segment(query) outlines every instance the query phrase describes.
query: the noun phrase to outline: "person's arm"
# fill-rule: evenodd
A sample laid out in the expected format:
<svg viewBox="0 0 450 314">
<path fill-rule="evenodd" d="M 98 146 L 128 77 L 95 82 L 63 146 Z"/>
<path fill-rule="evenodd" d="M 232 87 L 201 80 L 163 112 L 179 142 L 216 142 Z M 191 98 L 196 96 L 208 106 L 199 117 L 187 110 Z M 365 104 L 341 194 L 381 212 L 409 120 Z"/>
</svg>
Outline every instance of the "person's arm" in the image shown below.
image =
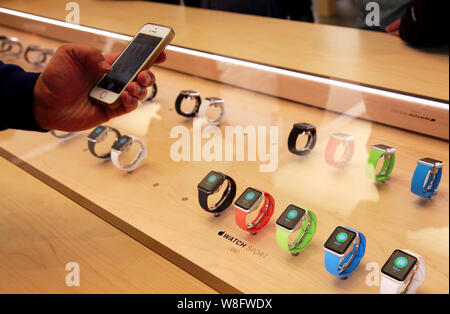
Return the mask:
<svg viewBox="0 0 450 314">
<path fill-rule="evenodd" d="M 36 131 L 44 132 L 48 131 L 41 128 L 37 123 L 34 116 L 33 105 L 33 90 L 40 73 L 34 73 L 26 72 L 18 66 L 10 64 L 5 64 L 0 61 L 0 104 L 2 108 L 0 116 L 0 130 L 4 130 L 9 128 Z"/>
</svg>

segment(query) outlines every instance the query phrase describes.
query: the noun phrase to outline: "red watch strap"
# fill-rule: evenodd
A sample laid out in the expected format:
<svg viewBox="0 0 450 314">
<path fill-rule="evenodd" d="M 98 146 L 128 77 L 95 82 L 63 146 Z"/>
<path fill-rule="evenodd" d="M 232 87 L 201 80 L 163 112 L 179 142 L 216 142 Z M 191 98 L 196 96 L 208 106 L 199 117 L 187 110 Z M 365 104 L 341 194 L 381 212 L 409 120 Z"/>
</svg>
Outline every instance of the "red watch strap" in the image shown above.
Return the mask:
<svg viewBox="0 0 450 314">
<path fill-rule="evenodd" d="M 246 220 L 247 213 L 235 207 L 235 219 L 238 226 L 245 231 L 250 232 L 255 232 L 261 230 L 269 221 L 274 212 L 274 208 L 275 204 L 273 197 L 269 194 L 263 191 L 260 191 L 264 193 L 264 203 L 260 209 L 258 214 L 252 222 L 252 224 L 256 222 L 262 215 L 264 215 L 260 220 L 259 224 L 248 230 Z M 267 210 L 264 214 L 264 210 L 268 205 Z"/>
<path fill-rule="evenodd" d="M 337 168 L 341 168 L 345 166 L 352 158 L 354 151 L 354 143 L 352 142 L 347 143 L 346 148 L 345 146 L 345 151 L 342 156 L 339 157 L 341 158 L 345 156 L 346 156 L 346 160 L 345 161 L 340 163 L 335 160 L 335 154 L 338 147 L 341 143 L 342 142 L 332 136 L 329 141 L 326 148 L 325 153 L 325 159 L 326 163 L 333 166 Z"/>
</svg>

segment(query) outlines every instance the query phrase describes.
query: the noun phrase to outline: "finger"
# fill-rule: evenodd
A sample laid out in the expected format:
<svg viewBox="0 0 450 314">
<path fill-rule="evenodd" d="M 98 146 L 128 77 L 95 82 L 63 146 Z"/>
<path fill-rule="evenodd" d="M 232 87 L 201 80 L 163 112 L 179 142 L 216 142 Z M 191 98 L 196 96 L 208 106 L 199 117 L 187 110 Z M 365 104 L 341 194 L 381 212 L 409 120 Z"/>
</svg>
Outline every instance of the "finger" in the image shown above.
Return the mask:
<svg viewBox="0 0 450 314">
<path fill-rule="evenodd" d="M 139 96 L 143 94 L 143 91 L 146 91 L 146 87 L 144 87 L 140 86 L 137 82 L 133 82 L 128 85 L 127 90 L 130 95 L 134 97 L 139 98 Z"/>
<path fill-rule="evenodd" d="M 145 70 L 141 72 L 140 72 L 137 77 L 137 81 L 141 86 L 146 87 L 152 86 L 155 82 L 155 76 L 151 71 Z"/>
<path fill-rule="evenodd" d="M 97 74 L 100 73 L 105 73 L 111 70 L 111 67 L 105 59 L 99 50 L 94 47 L 89 46 L 85 45 L 73 44 L 64 44 L 59 48 L 69 55 L 72 59 L 74 61 L 89 69 Z"/>
<path fill-rule="evenodd" d="M 386 32 L 390 33 L 394 32 L 399 29 L 401 22 L 402 19 L 400 18 L 396 20 L 390 24 L 385 28 Z"/>
<path fill-rule="evenodd" d="M 104 57 L 107 62 L 111 65 L 113 64 L 120 54 L 120 52 L 116 52 L 116 53 L 105 54 Z"/>
<path fill-rule="evenodd" d="M 157 64 L 161 63 L 165 61 L 166 61 L 167 57 L 166 53 L 164 50 L 158 57 L 154 63 Z"/>
<path fill-rule="evenodd" d="M 138 105 L 138 99 L 135 97 L 131 96 L 128 92 L 129 91 L 126 91 L 121 94 L 121 101 L 125 110 L 126 113 L 130 112 L 136 109 Z"/>
</svg>

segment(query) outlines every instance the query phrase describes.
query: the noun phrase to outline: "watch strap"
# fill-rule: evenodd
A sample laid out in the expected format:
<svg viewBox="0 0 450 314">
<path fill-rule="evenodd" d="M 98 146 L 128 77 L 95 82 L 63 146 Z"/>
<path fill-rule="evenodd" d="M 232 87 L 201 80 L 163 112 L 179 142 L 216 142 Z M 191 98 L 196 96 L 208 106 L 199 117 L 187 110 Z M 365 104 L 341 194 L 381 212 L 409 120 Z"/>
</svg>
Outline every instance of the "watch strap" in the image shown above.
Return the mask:
<svg viewBox="0 0 450 314">
<path fill-rule="evenodd" d="M 395 162 L 395 154 L 389 155 L 389 158 L 384 158 L 384 161 L 382 167 L 378 173 L 376 171 L 376 167 L 379 160 L 385 153 L 382 151 L 374 149 L 370 149 L 368 160 L 366 166 L 366 176 L 371 179 L 375 181 L 380 182 L 388 180 L 393 170 Z"/>
<path fill-rule="evenodd" d="M 344 257 L 338 256 L 326 250 L 325 251 L 325 267 L 328 272 L 335 276 L 339 278 L 344 278 L 348 276 L 357 268 L 365 254 L 366 246 L 366 239 L 364 234 L 354 229 L 349 227 L 344 227 L 358 233 L 360 241 L 358 247 L 354 246 L 351 252 Z M 341 273 L 339 267 L 347 262 L 353 255 L 353 258 L 349 265 Z"/>
<path fill-rule="evenodd" d="M 436 191 L 440 183 L 441 178 L 443 169 L 442 168 L 438 168 L 435 173 L 431 172 L 432 170 L 437 168 L 431 166 L 425 165 L 421 163 L 417 163 L 416 169 L 415 169 L 411 183 L 411 192 L 419 196 L 427 198 L 431 197 Z M 433 181 L 433 183 L 429 190 L 425 191 L 424 187 L 429 187 Z M 428 180 L 426 181 L 427 176 L 428 176 Z"/>
<path fill-rule="evenodd" d="M 88 148 L 91 154 L 98 158 L 103 159 L 109 159 L 111 156 L 111 151 L 108 152 L 102 155 L 98 155 L 95 150 L 95 145 L 96 147 L 97 142 L 95 142 L 88 140 Z M 116 129 L 111 127 L 107 127 L 108 129 L 108 133 L 110 130 L 113 131 L 116 135 L 116 140 L 120 138 L 121 136 L 120 132 Z"/>
<path fill-rule="evenodd" d="M 115 166 L 120 169 L 123 170 L 130 172 L 136 169 L 140 166 L 147 156 L 147 149 L 145 144 L 141 139 L 131 136 L 133 142 L 135 142 L 139 143 L 141 147 L 139 152 L 131 163 L 127 165 L 121 165 L 119 161 L 119 158 L 121 154 L 122 153 L 114 149 L 111 149 L 111 160 L 114 165 Z"/>
<path fill-rule="evenodd" d="M 240 209 L 235 208 L 235 220 L 238 226 L 245 231 L 252 232 L 256 232 L 260 230 L 265 227 L 270 220 L 274 212 L 275 201 L 272 196 L 268 193 L 261 191 L 264 195 L 264 202 L 257 215 L 250 224 L 254 226 L 252 228 L 248 228 L 248 224 L 246 222 L 246 218 L 248 213 Z M 259 219 L 259 221 L 255 226 L 255 224 Z M 265 209 L 267 205 L 267 211 Z"/>
<path fill-rule="evenodd" d="M 294 248 L 290 248 L 289 238 L 292 233 L 278 227 L 276 232 L 277 244 L 284 250 L 290 253 L 297 253 L 303 250 L 309 243 L 312 239 L 316 231 L 317 225 L 317 217 L 313 212 L 308 210 L 308 212 L 311 218 L 311 223 L 309 229 L 303 237 L 302 242 L 295 247 Z M 300 229 L 300 231 L 294 242 L 297 242 L 305 232 L 308 223 L 306 219 Z"/>
<path fill-rule="evenodd" d="M 294 127 L 293 127 L 289 135 L 288 140 L 288 148 L 291 153 L 298 155 L 304 155 L 306 154 L 315 146 L 317 138 L 316 132 L 315 130 L 307 131 L 303 131 Z M 306 145 L 300 150 L 299 151 L 296 147 L 297 137 L 305 132 L 309 132 L 308 137 L 308 139 Z"/>
<path fill-rule="evenodd" d="M 327 145 L 325 152 L 325 159 L 326 163 L 336 168 L 343 168 L 349 163 L 352 158 L 354 151 L 354 142 L 347 142 L 342 145 L 345 145 L 345 150 L 343 154 L 339 160 L 335 160 L 335 155 L 336 151 L 340 144 L 345 142 L 339 141 L 336 137 L 331 137 Z"/>
<path fill-rule="evenodd" d="M 184 99 L 188 97 L 184 94 L 180 93 L 177 98 L 175 102 L 175 109 L 178 114 L 185 117 L 190 118 L 195 117 L 197 114 L 199 110 L 199 108 L 201 104 L 201 97 L 199 96 L 194 96 L 194 97 L 196 100 L 196 104 L 192 112 L 183 112 L 181 109 L 181 105 Z"/>
<path fill-rule="evenodd" d="M 232 203 L 236 195 L 236 184 L 234 180 L 230 177 L 224 174 L 225 179 L 228 183 L 227 189 L 231 189 L 228 194 L 226 189 L 217 203 L 221 205 L 214 209 L 210 209 L 208 205 L 208 200 L 209 194 L 202 190 L 198 188 L 198 197 L 200 205 L 204 210 L 210 213 L 216 214 L 221 212 L 227 209 Z"/>
<path fill-rule="evenodd" d="M 226 113 L 226 106 L 224 102 L 220 104 L 221 111 L 218 117 L 214 120 L 207 119 L 206 114 L 206 110 L 207 110 L 210 105 L 211 107 L 212 102 L 206 99 L 204 99 L 201 103 L 198 109 L 198 116 L 202 121 L 206 121 L 208 124 L 215 125 L 219 125 L 222 121 Z"/>
</svg>

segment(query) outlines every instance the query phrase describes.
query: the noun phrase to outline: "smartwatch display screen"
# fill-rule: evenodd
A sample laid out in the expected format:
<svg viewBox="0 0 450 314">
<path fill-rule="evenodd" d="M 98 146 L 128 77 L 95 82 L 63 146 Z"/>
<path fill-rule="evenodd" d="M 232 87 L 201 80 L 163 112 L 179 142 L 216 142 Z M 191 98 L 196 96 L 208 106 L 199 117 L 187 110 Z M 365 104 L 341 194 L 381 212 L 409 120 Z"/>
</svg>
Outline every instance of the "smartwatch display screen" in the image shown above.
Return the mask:
<svg viewBox="0 0 450 314">
<path fill-rule="evenodd" d="M 338 254 L 344 254 L 348 248 L 353 242 L 356 237 L 356 232 L 350 230 L 340 226 L 338 226 L 331 235 L 325 243 L 324 247 Z"/>
<path fill-rule="evenodd" d="M 400 250 L 395 250 L 384 265 L 381 270 L 382 273 L 397 280 L 398 281 L 403 282 L 406 278 L 417 262 L 417 258 L 407 253 Z"/>
<path fill-rule="evenodd" d="M 216 191 L 222 184 L 225 179 L 224 175 L 220 173 L 213 171 L 212 171 L 198 184 L 198 188 L 199 188 L 209 193 L 212 193 Z"/>
<path fill-rule="evenodd" d="M 112 148 L 118 151 L 120 151 L 124 149 L 128 144 L 132 142 L 132 138 L 128 136 L 124 135 L 123 135 L 114 143 Z"/>
<path fill-rule="evenodd" d="M 235 203 L 236 206 L 241 208 L 247 211 L 249 211 L 252 207 L 259 199 L 262 195 L 263 193 L 257 190 L 250 187 L 248 187 L 240 196 Z"/>
<path fill-rule="evenodd" d="M 285 210 L 275 223 L 286 230 L 293 231 L 298 223 L 303 217 L 306 213 L 306 211 L 305 210 L 301 208 L 291 204 Z"/>
<path fill-rule="evenodd" d="M 91 132 L 88 136 L 88 138 L 92 139 L 93 140 L 97 139 L 100 134 L 102 134 L 102 132 L 107 128 L 103 126 L 99 126 Z"/>
</svg>

